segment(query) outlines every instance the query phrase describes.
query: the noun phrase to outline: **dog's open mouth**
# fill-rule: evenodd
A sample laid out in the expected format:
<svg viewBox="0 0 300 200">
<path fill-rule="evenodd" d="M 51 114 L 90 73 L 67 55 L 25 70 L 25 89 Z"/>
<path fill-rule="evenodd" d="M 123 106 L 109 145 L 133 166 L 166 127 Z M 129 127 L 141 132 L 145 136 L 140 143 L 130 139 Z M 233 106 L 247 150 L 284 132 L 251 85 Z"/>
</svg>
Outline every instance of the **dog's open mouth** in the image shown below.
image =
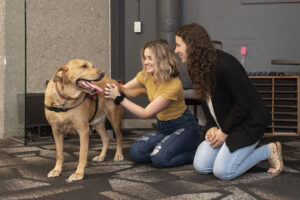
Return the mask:
<svg viewBox="0 0 300 200">
<path fill-rule="evenodd" d="M 78 79 L 76 82 L 77 87 L 78 87 L 84 90 L 89 92 L 90 93 L 95 93 L 96 91 L 103 92 L 103 89 L 99 87 L 98 86 L 91 83 L 91 81 L 82 79 Z"/>
</svg>

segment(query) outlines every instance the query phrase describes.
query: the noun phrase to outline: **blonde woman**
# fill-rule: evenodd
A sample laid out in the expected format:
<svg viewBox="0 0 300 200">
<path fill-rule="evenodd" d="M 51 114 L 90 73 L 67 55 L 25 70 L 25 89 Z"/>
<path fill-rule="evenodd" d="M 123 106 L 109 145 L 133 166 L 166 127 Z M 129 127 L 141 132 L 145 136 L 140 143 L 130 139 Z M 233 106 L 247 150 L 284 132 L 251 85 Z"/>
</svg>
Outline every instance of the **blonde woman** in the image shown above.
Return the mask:
<svg viewBox="0 0 300 200">
<path fill-rule="evenodd" d="M 137 163 L 152 163 L 157 167 L 161 168 L 166 167 L 172 167 L 192 163 L 197 146 L 200 141 L 200 135 L 197 122 L 186 106 L 184 99 L 183 87 L 179 78 L 180 67 L 175 57 L 174 53 L 165 40 L 155 40 L 145 44 L 141 51 L 141 59 L 143 66 L 143 70 L 137 74 L 135 78 L 123 86 L 126 88 L 133 88 L 144 87 L 147 89 L 147 93 L 150 103 L 144 108 L 132 102 L 126 98 L 124 94 L 120 94 L 116 85 L 108 85 L 105 89 L 105 97 L 114 100 L 116 103 L 121 105 L 139 118 L 148 118 L 156 114 L 158 125 L 158 130 L 147 134 L 138 139 L 130 148 L 130 155 L 133 161 Z"/>
</svg>

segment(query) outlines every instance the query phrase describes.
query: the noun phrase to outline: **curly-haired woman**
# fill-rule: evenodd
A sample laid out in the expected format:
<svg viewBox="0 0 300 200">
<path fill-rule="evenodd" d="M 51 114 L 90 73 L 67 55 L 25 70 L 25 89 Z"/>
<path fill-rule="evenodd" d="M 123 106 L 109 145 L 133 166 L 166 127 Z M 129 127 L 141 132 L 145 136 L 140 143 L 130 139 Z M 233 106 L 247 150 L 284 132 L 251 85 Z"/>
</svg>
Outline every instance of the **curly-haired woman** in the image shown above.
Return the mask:
<svg viewBox="0 0 300 200">
<path fill-rule="evenodd" d="M 212 173 L 217 177 L 223 180 L 230 180 L 236 178 L 261 161 L 268 159 L 270 166 L 268 172 L 273 173 L 281 173 L 283 166 L 281 145 L 279 142 L 271 143 L 256 148 L 266 129 L 271 120 L 270 115 L 263 101 L 251 83 L 243 67 L 238 60 L 231 55 L 220 50 L 216 50 L 206 30 L 200 25 L 196 23 L 181 26 L 175 33 L 176 47 L 175 52 L 181 59 L 182 63 L 187 63 L 188 72 L 193 83 L 193 87 L 197 97 L 201 100 L 206 101 L 203 104 L 205 113 L 208 123 L 207 125 L 208 129 L 205 136 L 205 140 L 200 144 L 196 152 L 194 160 L 194 168 L 201 174 L 207 174 Z"/>
<path fill-rule="evenodd" d="M 157 167 L 172 167 L 192 163 L 194 158 L 195 152 L 200 142 L 200 135 L 197 122 L 193 116 L 188 110 L 184 100 L 184 94 L 182 85 L 179 76 L 180 68 L 173 51 L 165 40 L 155 40 L 145 44 L 141 51 L 141 59 L 143 66 L 143 70 L 137 74 L 135 78 L 123 86 L 129 89 L 133 88 L 144 87 L 147 89 L 147 94 L 150 102 L 145 109 L 132 102 L 119 93 L 118 88 L 113 85 L 108 85 L 105 89 L 105 97 L 113 99 L 119 103 L 124 107 L 137 116 L 141 118 L 148 118 L 155 114 L 158 122 L 158 130 L 145 135 L 138 139 L 130 148 L 130 155 L 133 161 L 137 163 L 152 163 Z"/>
</svg>

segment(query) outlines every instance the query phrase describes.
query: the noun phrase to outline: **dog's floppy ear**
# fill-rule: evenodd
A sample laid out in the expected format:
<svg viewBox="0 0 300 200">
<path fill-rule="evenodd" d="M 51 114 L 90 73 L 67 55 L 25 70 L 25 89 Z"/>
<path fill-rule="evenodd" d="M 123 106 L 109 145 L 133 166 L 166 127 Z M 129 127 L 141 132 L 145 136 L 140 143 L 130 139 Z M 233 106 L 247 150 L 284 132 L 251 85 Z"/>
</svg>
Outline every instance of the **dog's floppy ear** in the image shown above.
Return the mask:
<svg viewBox="0 0 300 200">
<path fill-rule="evenodd" d="M 63 65 L 64 66 L 61 66 L 57 69 L 53 79 L 54 82 L 61 81 L 63 76 L 64 72 L 68 71 L 68 68 L 67 67 Z"/>
</svg>

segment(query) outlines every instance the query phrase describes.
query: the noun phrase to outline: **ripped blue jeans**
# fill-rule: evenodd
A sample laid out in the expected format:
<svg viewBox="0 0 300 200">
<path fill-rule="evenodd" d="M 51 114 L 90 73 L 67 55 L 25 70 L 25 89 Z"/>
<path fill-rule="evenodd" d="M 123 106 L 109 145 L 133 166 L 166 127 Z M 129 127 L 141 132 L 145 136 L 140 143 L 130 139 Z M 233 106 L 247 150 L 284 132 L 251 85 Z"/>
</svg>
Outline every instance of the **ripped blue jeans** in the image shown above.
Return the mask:
<svg viewBox="0 0 300 200">
<path fill-rule="evenodd" d="M 173 167 L 182 165 L 192 163 L 194 158 L 196 149 L 200 142 L 200 131 L 197 123 L 194 117 L 188 109 L 180 116 L 181 117 L 172 120 L 166 121 L 162 121 L 158 120 L 158 130 L 147 134 L 138 139 L 130 148 L 130 155 L 132 160 L 137 163 L 153 163 L 157 168 Z"/>
</svg>

